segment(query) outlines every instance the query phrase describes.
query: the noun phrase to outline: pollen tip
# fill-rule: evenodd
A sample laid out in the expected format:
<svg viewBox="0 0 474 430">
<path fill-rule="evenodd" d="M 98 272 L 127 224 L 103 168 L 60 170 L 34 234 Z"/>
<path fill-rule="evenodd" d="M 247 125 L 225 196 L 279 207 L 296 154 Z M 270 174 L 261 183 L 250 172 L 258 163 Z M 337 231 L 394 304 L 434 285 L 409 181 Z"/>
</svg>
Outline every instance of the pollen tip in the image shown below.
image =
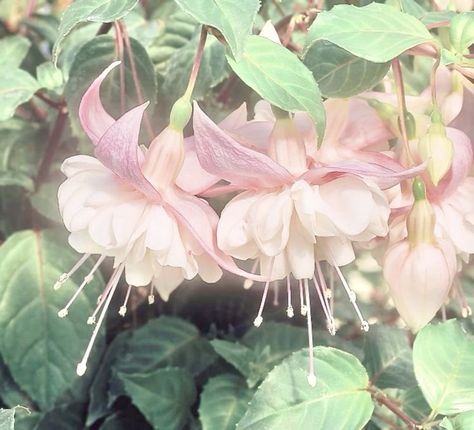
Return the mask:
<svg viewBox="0 0 474 430">
<path fill-rule="evenodd" d="M 336 334 L 336 328 L 334 324 L 332 323 L 328 323 L 327 327 L 328 331 L 329 332 L 331 336 L 335 336 Z"/>
<path fill-rule="evenodd" d="M 155 296 L 153 295 L 149 295 L 148 298 L 148 304 L 151 305 L 155 303 Z"/>
<path fill-rule="evenodd" d="M 369 330 L 369 324 L 366 320 L 362 321 L 361 326 L 361 330 L 365 332 L 368 332 Z"/>
<path fill-rule="evenodd" d="M 118 312 L 120 316 L 124 317 L 126 314 L 127 310 L 126 306 L 121 306 Z"/>
<path fill-rule="evenodd" d="M 243 288 L 247 290 L 248 289 L 249 289 L 253 286 L 254 282 L 253 280 L 249 279 L 245 279 L 243 284 Z"/>
<path fill-rule="evenodd" d="M 68 309 L 64 308 L 58 311 L 58 316 L 59 318 L 63 318 L 67 316 L 68 314 Z"/>
<path fill-rule="evenodd" d="M 306 316 L 307 312 L 307 308 L 306 305 L 302 305 L 301 308 L 300 312 L 302 316 Z"/>
<path fill-rule="evenodd" d="M 286 311 L 288 318 L 293 318 L 294 316 L 294 310 L 292 306 L 289 306 Z"/>
<path fill-rule="evenodd" d="M 260 327 L 263 321 L 263 317 L 261 316 L 257 316 L 254 321 L 254 326 L 256 327 Z"/>
<path fill-rule="evenodd" d="M 87 320 L 87 324 L 90 325 L 92 325 L 96 323 L 96 318 L 94 316 L 90 316 Z"/>
<path fill-rule="evenodd" d="M 92 275 L 88 275 L 84 277 L 84 281 L 88 284 L 94 279 L 94 276 Z"/>
<path fill-rule="evenodd" d="M 309 373 L 307 376 L 307 378 L 308 382 L 311 387 L 315 387 L 316 385 L 316 377 L 314 373 Z"/>
<path fill-rule="evenodd" d="M 87 367 L 85 363 L 81 362 L 77 365 L 76 372 L 78 376 L 83 376 L 85 373 L 87 369 Z"/>
</svg>

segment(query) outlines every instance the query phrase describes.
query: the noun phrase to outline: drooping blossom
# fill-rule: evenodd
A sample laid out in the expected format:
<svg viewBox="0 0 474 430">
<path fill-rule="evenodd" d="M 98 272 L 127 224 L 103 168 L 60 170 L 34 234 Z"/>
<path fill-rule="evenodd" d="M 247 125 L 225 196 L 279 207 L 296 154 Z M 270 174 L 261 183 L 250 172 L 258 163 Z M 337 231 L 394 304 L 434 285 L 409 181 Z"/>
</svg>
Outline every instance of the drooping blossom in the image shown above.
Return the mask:
<svg viewBox="0 0 474 430">
<path fill-rule="evenodd" d="M 112 297 L 123 273 L 129 286 L 119 313 L 125 316 L 127 303 L 132 287 L 150 285 L 149 303 L 154 303 L 154 289 L 165 299 L 185 279 L 191 279 L 198 275 L 206 282 L 216 282 L 222 275 L 221 267 L 241 275 L 249 275 L 237 267 L 231 258 L 218 249 L 215 238 L 218 217 L 208 203 L 178 188 L 174 183 L 183 163 L 184 152 L 182 128 L 172 123 L 152 141 L 148 150 L 142 150 L 138 145 L 141 120 L 148 103 L 135 107 L 115 120 L 104 109 L 99 96 L 101 83 L 118 63 L 113 63 L 95 80 L 83 96 L 79 110 L 82 127 L 95 146 L 94 157 L 81 155 L 66 159 L 61 168 L 67 178 L 58 191 L 59 207 L 65 226 L 70 231 L 69 244 L 83 256 L 71 271 L 62 275 L 54 288 L 59 288 L 92 254 L 99 255 L 96 263 L 70 301 L 58 314 L 64 318 L 74 300 L 90 281 L 106 257 L 113 257 L 114 270 L 98 302 L 97 308 L 87 321 L 93 325 L 100 310 L 100 315 L 84 357 L 77 367 L 77 374 L 85 373 L 88 357 Z"/>
<path fill-rule="evenodd" d="M 270 280 L 286 279 L 288 296 L 287 314 L 291 317 L 294 313 L 292 302 L 291 274 L 297 282 L 300 294 L 301 312 L 307 316 L 309 345 L 312 352 L 310 284 L 319 298 L 326 317 L 329 331 L 335 334 L 335 323 L 330 302 L 332 285 L 327 286 L 322 263 L 326 261 L 338 276 L 360 320 L 362 329 L 368 331 L 368 324 L 357 306 L 355 293 L 349 287 L 340 268 L 354 260 L 353 241 L 369 241 L 376 236 L 385 236 L 388 231 L 389 206 L 381 188 L 393 186 L 401 179 L 419 172 L 419 168 L 407 171 L 389 156 L 377 153 L 367 161 L 350 159 L 327 164 L 319 162 L 316 147 L 316 134 L 308 115 L 301 113 L 276 119 L 268 116 L 262 120 L 261 112 L 271 112 L 268 105 L 251 121 L 237 129 L 228 130 L 213 123 L 195 103 L 194 108 L 194 146 L 200 165 L 215 178 L 226 180 L 229 185 L 206 189 L 208 194 L 230 191 L 240 191 L 223 209 L 217 232 L 219 248 L 234 257 L 243 260 L 254 259 L 263 275 Z M 262 323 L 264 306 L 270 282 L 265 283 L 261 305 L 254 323 L 257 327 Z M 313 360 L 311 355 L 308 382 L 315 384 Z"/>
<path fill-rule="evenodd" d="M 426 198 L 426 193 L 424 184 L 419 178 L 414 181 L 413 186 L 415 202 L 406 219 L 407 237 L 395 243 L 387 249 L 384 259 L 383 268 L 384 276 L 389 286 L 391 295 L 400 314 L 409 327 L 416 332 L 428 323 L 435 315 L 444 303 L 447 298 L 453 283 L 457 270 L 456 253 L 451 241 L 443 238 L 436 238 L 434 234 L 435 224 L 435 215 L 432 207 Z"/>
</svg>

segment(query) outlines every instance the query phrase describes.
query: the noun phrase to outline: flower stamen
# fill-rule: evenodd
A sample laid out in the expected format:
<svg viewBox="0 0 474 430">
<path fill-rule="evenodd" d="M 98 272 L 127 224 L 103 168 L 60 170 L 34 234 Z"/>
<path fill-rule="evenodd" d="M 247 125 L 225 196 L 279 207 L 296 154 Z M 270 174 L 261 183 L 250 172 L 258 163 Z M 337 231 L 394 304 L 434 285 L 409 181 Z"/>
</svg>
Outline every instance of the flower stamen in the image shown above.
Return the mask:
<svg viewBox="0 0 474 430">
<path fill-rule="evenodd" d="M 287 292 L 288 302 L 288 306 L 286 311 L 288 318 L 293 318 L 294 316 L 294 310 L 292 306 L 292 298 L 291 287 L 290 278 L 288 274 L 287 279 Z"/>
<path fill-rule="evenodd" d="M 119 315 L 123 317 L 126 315 L 127 309 L 127 305 L 131 292 L 132 286 L 130 285 L 128 285 L 128 287 L 125 298 L 123 304 L 119 309 Z"/>
<path fill-rule="evenodd" d="M 313 280 L 317 291 L 325 314 L 327 319 L 327 328 L 330 334 L 334 336 L 336 333 L 336 325 L 334 320 L 333 311 L 333 304 L 332 307 L 330 301 L 332 298 L 332 292 L 328 289 L 321 267 L 319 260 L 316 260 L 316 267 L 319 280 L 319 285 L 317 284 L 315 275 L 313 276 Z"/>
<path fill-rule="evenodd" d="M 245 279 L 243 285 L 244 289 L 249 289 L 253 286 L 254 282 L 252 279 Z M 256 259 L 252 266 L 251 271 L 251 273 L 255 273 L 258 265 L 259 261 L 260 260 Z"/>
<path fill-rule="evenodd" d="M 257 316 L 254 321 L 254 326 L 259 328 L 263 321 L 263 319 L 262 315 L 266 300 L 270 283 L 269 279 L 265 284 L 264 291 L 263 293 L 261 302 Z M 274 258 L 272 258 L 270 265 L 270 272 L 269 277 L 271 280 L 272 272 L 273 272 Z"/>
<path fill-rule="evenodd" d="M 79 362 L 76 369 L 76 373 L 80 376 L 84 375 L 87 369 L 87 362 L 89 357 L 96 338 L 104 319 L 112 298 L 116 289 L 121 276 L 124 269 L 124 265 L 122 262 L 114 272 L 109 282 L 111 287 L 103 295 L 107 294 L 105 304 L 99 318 L 98 323 L 95 327 L 81 362 Z"/>
<path fill-rule="evenodd" d="M 58 290 L 82 265 L 90 256 L 92 254 L 84 254 L 76 263 L 69 272 L 61 274 L 61 275 L 58 280 L 54 285 L 53 288 L 54 290 Z"/>
<path fill-rule="evenodd" d="M 94 279 L 94 274 L 101 264 L 105 258 L 105 256 L 101 256 L 94 265 L 90 272 L 84 277 L 83 281 L 79 287 L 64 308 L 58 312 L 58 317 L 63 318 L 67 316 L 70 308 L 76 299 L 83 290 L 87 284 L 88 284 Z"/>
<path fill-rule="evenodd" d="M 279 281 L 277 280 L 275 281 L 274 282 L 274 291 L 273 306 L 279 306 L 279 286 L 280 288 Z"/>
<path fill-rule="evenodd" d="M 150 291 L 148 297 L 148 304 L 151 305 L 155 303 L 155 297 L 153 293 L 154 293 L 154 287 L 152 282 L 150 285 Z"/>
<path fill-rule="evenodd" d="M 299 286 L 300 304 L 300 314 L 303 316 L 305 316 L 307 312 L 307 308 L 305 304 L 303 292 L 303 287 L 302 280 L 300 279 L 298 280 Z"/>
<path fill-rule="evenodd" d="M 307 309 L 307 320 L 308 336 L 309 358 L 309 365 L 307 379 L 310 386 L 314 387 L 316 384 L 316 377 L 314 369 L 314 357 L 313 338 L 312 329 L 311 308 L 308 285 L 308 279 L 304 279 L 304 289 L 306 301 Z"/>
</svg>

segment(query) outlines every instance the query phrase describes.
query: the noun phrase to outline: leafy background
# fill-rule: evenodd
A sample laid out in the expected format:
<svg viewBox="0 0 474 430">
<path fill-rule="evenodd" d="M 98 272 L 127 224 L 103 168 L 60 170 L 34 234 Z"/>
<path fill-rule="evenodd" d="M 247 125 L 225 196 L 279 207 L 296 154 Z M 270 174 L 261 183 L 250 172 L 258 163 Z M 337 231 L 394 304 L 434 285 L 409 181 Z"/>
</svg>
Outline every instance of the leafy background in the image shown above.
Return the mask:
<svg viewBox="0 0 474 430">
<path fill-rule="evenodd" d="M 456 320 L 458 310 L 448 307 L 448 321 L 431 324 L 415 337 L 403 328 L 384 288 L 378 267 L 364 251 L 346 273 L 372 326 L 363 336 L 347 301 L 338 292 L 336 314 L 339 330 L 334 337 L 325 332 L 322 311 L 314 304 L 315 347 L 317 387 L 306 384 L 307 340 L 304 317 L 285 319 L 284 311 L 285 292 L 275 289 L 261 328 L 252 327 L 261 292 L 259 285 L 244 291 L 241 280 L 226 275 L 217 287 L 187 281 L 168 301 L 149 306 L 146 302 L 147 291 L 135 291 L 130 311 L 124 319 L 111 310 L 85 377 L 78 378 L 74 372 L 91 332 L 85 322 L 111 269 L 107 267 L 88 287 L 64 320 L 56 315 L 92 267 L 87 263 L 56 293 L 51 286 L 79 258 L 68 246 L 56 204 L 56 190 L 62 179 L 58 166 L 68 156 L 92 151 L 76 119 L 82 93 L 99 72 L 120 55 L 125 63 L 125 100 L 121 99 L 119 74 L 107 81 L 103 94 L 108 109 L 118 116 L 122 103 L 126 109 L 135 105 L 145 96 L 151 103 L 142 139 L 144 143 L 164 126 L 171 105 L 185 89 L 202 23 L 210 30 L 194 95 L 217 120 L 246 100 L 251 107 L 260 95 L 285 111 L 305 110 L 313 117 L 321 136 L 325 123 L 321 97 L 349 97 L 376 86 L 389 71 L 390 60 L 416 44 L 442 37 L 445 62 L 466 63 L 465 51 L 473 41 L 472 15 L 432 11 L 428 2 L 409 0 L 367 5 L 365 0 L 354 2 L 358 9 L 330 0 L 314 25 L 314 2 L 303 0 L 264 1 L 186 0 L 106 0 L 50 1 L 0 0 L 0 263 L 0 430 L 147 429 L 259 430 L 264 429 L 405 429 L 417 423 L 426 428 L 465 430 L 474 429 L 474 346 L 471 320 Z M 408 93 L 417 95 L 430 79 L 425 60 L 401 55 Z M 270 18 L 283 37 L 285 48 L 255 35 Z M 474 269 L 468 267 L 462 277 L 469 301 L 473 305 Z M 428 30 L 425 25 L 453 19 L 449 34 Z M 374 15 L 382 35 L 379 41 L 369 37 Z M 120 51 L 117 41 L 126 32 L 131 43 Z M 110 309 L 119 309 L 125 291 L 115 297 Z M 295 31 L 287 38 L 285 30 L 291 25 Z"/>
</svg>

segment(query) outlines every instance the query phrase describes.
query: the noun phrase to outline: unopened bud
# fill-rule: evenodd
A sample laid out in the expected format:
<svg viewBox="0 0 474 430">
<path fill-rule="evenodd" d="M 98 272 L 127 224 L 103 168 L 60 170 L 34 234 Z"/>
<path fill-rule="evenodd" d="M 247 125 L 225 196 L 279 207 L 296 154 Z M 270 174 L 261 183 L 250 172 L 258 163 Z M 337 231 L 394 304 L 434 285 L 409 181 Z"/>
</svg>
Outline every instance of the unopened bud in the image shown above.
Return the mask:
<svg viewBox="0 0 474 430">
<path fill-rule="evenodd" d="M 416 121 L 414 117 L 410 112 L 406 111 L 404 117 L 405 126 L 408 140 L 412 140 L 416 138 Z M 400 122 L 400 118 L 398 118 L 399 126 L 399 127 L 401 131 Z"/>
<path fill-rule="evenodd" d="M 453 158 L 453 142 L 447 137 L 445 128 L 441 121 L 439 112 L 435 111 L 432 116 L 432 123 L 427 133 L 418 143 L 418 151 L 422 160 L 427 162 L 427 170 L 434 185 L 437 186 L 440 180 L 444 177 L 451 167 Z"/>
<path fill-rule="evenodd" d="M 418 178 L 416 178 L 413 184 L 413 193 L 415 198 L 415 202 L 407 218 L 408 239 L 412 247 L 422 243 L 431 244 L 435 243 L 434 235 L 435 215 L 431 205 L 426 198 L 426 193 L 424 183 Z"/>
<path fill-rule="evenodd" d="M 382 119 L 386 121 L 391 121 L 398 116 L 398 110 L 393 106 L 389 104 L 381 102 L 375 99 L 369 99 L 367 102 L 377 113 L 380 117 Z"/>
<path fill-rule="evenodd" d="M 188 123 L 191 117 L 192 111 L 192 107 L 191 102 L 187 99 L 181 96 L 174 104 L 171 110 L 170 117 L 170 127 L 178 131 L 182 131 Z"/>
</svg>

